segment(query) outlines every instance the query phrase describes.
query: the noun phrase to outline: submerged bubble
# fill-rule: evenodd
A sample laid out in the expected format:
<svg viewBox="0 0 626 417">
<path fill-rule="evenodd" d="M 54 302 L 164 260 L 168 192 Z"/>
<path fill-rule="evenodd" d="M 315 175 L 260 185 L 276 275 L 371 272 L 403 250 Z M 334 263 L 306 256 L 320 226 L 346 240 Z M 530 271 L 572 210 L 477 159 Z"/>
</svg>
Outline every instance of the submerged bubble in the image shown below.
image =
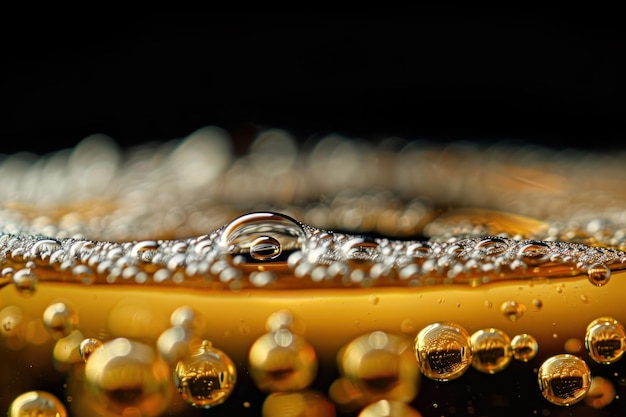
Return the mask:
<svg viewBox="0 0 626 417">
<path fill-rule="evenodd" d="M 489 328 L 480 330 L 471 335 L 470 341 L 473 354 L 472 366 L 476 369 L 485 373 L 495 373 L 500 371 L 507 367 L 512 358 L 511 340 L 509 336 L 501 330 L 493 328 Z"/>
<path fill-rule="evenodd" d="M 528 334 L 520 334 L 513 337 L 511 341 L 512 354 L 515 359 L 523 362 L 527 362 L 535 357 L 538 351 L 539 346 L 536 339 L 532 336 Z"/>
<path fill-rule="evenodd" d="M 43 391 L 31 391 L 20 395 L 10 404 L 7 416 L 12 417 L 67 417 L 67 410 L 61 401 L 51 393 Z"/>
<path fill-rule="evenodd" d="M 357 417 L 422 417 L 422 414 L 406 403 L 398 401 L 391 401 L 384 399 L 370 404 L 361 410 Z"/>
<path fill-rule="evenodd" d="M 368 334 L 361 335 L 342 348 L 337 356 L 341 372 L 351 383 L 372 400 L 385 398 L 389 400 L 411 402 L 417 393 L 420 375 L 410 337 L 379 331 L 375 331 Z"/>
<path fill-rule="evenodd" d="M 12 277 L 12 280 L 17 290 L 21 295 L 25 296 L 29 296 L 33 295 L 36 290 L 38 283 L 38 278 L 34 271 L 30 268 L 24 268 L 15 272 Z"/>
<path fill-rule="evenodd" d="M 417 335 L 415 341 L 415 353 L 422 373 L 429 378 L 440 381 L 452 380 L 461 376 L 472 363 L 472 354 L 470 336 L 466 330 L 458 324 L 449 322 L 438 322 L 430 325 L 422 329 Z"/>
<path fill-rule="evenodd" d="M 262 417 L 295 417 L 299 416 L 308 417 L 336 417 L 336 412 L 334 404 L 320 392 L 308 389 L 294 392 L 287 392 L 273 393 L 267 396 L 262 407 Z"/>
<path fill-rule="evenodd" d="M 504 302 L 501 306 L 501 311 L 504 316 L 510 320 L 514 321 L 518 320 L 523 316 L 526 311 L 525 305 L 516 302 L 516 301 L 511 300 Z"/>
<path fill-rule="evenodd" d="M 73 308 L 62 302 L 58 302 L 52 304 L 47 307 L 43 314 L 43 322 L 47 330 L 48 330 L 55 340 L 57 340 L 69 335 L 72 331 L 76 329 L 78 324 L 78 316 Z"/>
<path fill-rule="evenodd" d="M 86 362 L 92 354 L 103 346 L 103 343 L 99 340 L 95 338 L 88 338 L 81 341 L 79 345 L 79 353 L 81 357 Z"/>
<path fill-rule="evenodd" d="M 317 374 L 318 365 L 317 356 L 313 346 L 306 341 L 302 336 L 292 333 L 289 329 L 282 328 L 274 332 L 267 333 L 258 338 L 253 344 L 248 354 L 249 371 L 251 377 L 258 388 L 265 392 L 295 391 L 309 387 Z"/>
<path fill-rule="evenodd" d="M 568 406 L 576 403 L 583 399 L 589 389 L 591 379 L 590 370 L 585 362 L 580 358 L 576 356 L 568 354 L 559 354 L 548 359 L 540 366 L 538 373 L 538 381 L 540 389 L 544 398 L 554 404 Z"/>
<path fill-rule="evenodd" d="M 626 350 L 626 333 L 622 323 L 611 317 L 602 317 L 593 321 L 587 326 L 585 338 L 585 346 L 591 358 L 596 362 L 603 364 L 611 364 L 619 360 L 623 355 Z"/>
<path fill-rule="evenodd" d="M 596 376 L 592 378 L 589 390 L 584 398 L 584 402 L 591 407 L 597 409 L 601 409 L 612 403 L 616 396 L 616 391 L 612 382 L 608 379 Z"/>
<path fill-rule="evenodd" d="M 610 268 L 606 265 L 601 263 L 595 263 L 587 268 L 587 275 L 590 282 L 594 285 L 599 287 L 606 285 L 609 281 L 611 276 L 611 272 Z"/>
<path fill-rule="evenodd" d="M 151 347 L 142 343 L 124 338 L 118 338 L 105 342 L 102 347 L 92 352 L 85 365 L 85 380 L 90 391 L 101 406 L 111 413 L 118 415 L 139 415 L 153 417 L 161 414 L 169 404 L 171 397 L 171 372 L 167 363 L 157 355 Z"/>
<path fill-rule="evenodd" d="M 189 404 L 197 408 L 207 409 L 223 403 L 233 391 L 236 383 L 237 375 L 236 367 L 230 358 L 222 351 L 213 347 L 210 342 L 205 340 L 195 353 L 177 363 L 175 371 L 175 381 L 181 397 Z"/>
<path fill-rule="evenodd" d="M 239 263 L 255 263 L 267 261 L 286 261 L 289 255 L 300 248 L 306 234 L 300 223 L 290 217 L 283 214 L 271 212 L 254 212 L 242 216 L 232 221 L 223 229 L 219 238 L 219 246 L 225 251 L 234 256 L 243 256 L 244 262 Z"/>
</svg>

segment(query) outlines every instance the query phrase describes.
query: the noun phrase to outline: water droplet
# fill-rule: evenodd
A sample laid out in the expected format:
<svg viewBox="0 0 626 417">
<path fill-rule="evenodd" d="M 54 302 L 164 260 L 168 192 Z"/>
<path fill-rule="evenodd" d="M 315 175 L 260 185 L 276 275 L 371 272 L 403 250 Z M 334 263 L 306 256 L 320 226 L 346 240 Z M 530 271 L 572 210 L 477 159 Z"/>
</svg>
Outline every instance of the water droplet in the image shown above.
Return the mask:
<svg viewBox="0 0 626 417">
<path fill-rule="evenodd" d="M 399 401 L 391 401 L 384 399 L 372 403 L 363 408 L 357 417 L 422 417 L 422 414 L 406 403 Z"/>
<path fill-rule="evenodd" d="M 207 409 L 223 403 L 233 391 L 236 383 L 237 372 L 234 364 L 230 358 L 222 351 L 213 347 L 210 342 L 205 340 L 195 353 L 178 363 L 175 370 L 175 381 L 180 395 L 186 402 L 195 407 Z"/>
<path fill-rule="evenodd" d="M 587 271 L 587 275 L 590 282 L 594 285 L 598 287 L 606 285 L 609 281 L 611 276 L 611 270 L 604 264 L 600 263 L 596 263 L 588 267 Z"/>
<path fill-rule="evenodd" d="M 292 333 L 286 329 L 282 328 L 274 332 L 267 333 L 258 338 L 253 344 L 248 354 L 249 372 L 256 386 L 261 390 L 265 392 L 294 391 L 306 388 L 312 383 L 317 373 L 318 363 L 314 348 L 301 336 Z"/>
<path fill-rule="evenodd" d="M 540 389 L 544 398 L 554 404 L 567 406 L 579 402 L 589 390 L 591 379 L 590 370 L 585 362 L 580 358 L 576 356 L 568 354 L 559 354 L 548 359 L 540 366 L 538 373 L 538 380 Z"/>
<path fill-rule="evenodd" d="M 596 409 L 601 409 L 611 404 L 616 397 L 616 391 L 612 382 L 604 377 L 596 376 L 592 378 L 589 390 L 583 399 L 587 405 Z"/>
<path fill-rule="evenodd" d="M 31 268 L 24 268 L 17 271 L 13 274 L 12 280 L 15 286 L 19 293 L 23 296 L 29 296 L 33 295 L 36 290 L 38 284 L 38 280 L 37 276 Z"/>
<path fill-rule="evenodd" d="M 407 402 L 412 401 L 416 394 L 420 376 L 418 367 L 412 347 L 412 341 L 410 337 L 381 331 L 375 331 L 358 337 L 341 349 L 337 356 L 341 373 L 356 387 L 369 398 L 373 400 L 384 398 L 394 401 L 400 401 Z"/>
<path fill-rule="evenodd" d="M 523 316 L 526 311 L 526 306 L 515 301 L 511 300 L 504 302 L 501 306 L 501 311 L 503 315 L 507 318 L 512 321 L 517 321 Z"/>
<path fill-rule="evenodd" d="M 528 362 L 536 356 L 539 347 L 537 342 L 535 338 L 528 334 L 520 334 L 513 337 L 511 341 L 511 346 L 514 359 L 524 362 Z"/>
<path fill-rule="evenodd" d="M 438 322 L 424 328 L 417 334 L 415 342 L 415 353 L 422 373 L 429 378 L 440 381 L 452 380 L 461 376 L 470 367 L 472 360 L 472 354 L 470 336 L 464 328 L 457 324 L 449 322 Z"/>
<path fill-rule="evenodd" d="M 46 417 L 67 417 L 67 411 L 64 405 L 57 397 L 50 393 L 43 391 L 31 391 L 20 395 L 14 399 L 9 408 L 7 417 L 25 417 L 29 416 Z"/>
<path fill-rule="evenodd" d="M 79 346 L 79 353 L 82 358 L 86 362 L 92 354 L 103 346 L 103 343 L 99 340 L 95 338 L 88 338 L 83 340 L 82 340 Z"/>
<path fill-rule="evenodd" d="M 517 254 L 518 258 L 524 262 L 529 265 L 538 265 L 548 261 L 551 250 L 548 244 L 538 241 L 532 241 L 523 245 L 519 250 Z"/>
<path fill-rule="evenodd" d="M 506 333 L 498 329 L 492 328 L 480 330 L 471 335 L 470 339 L 473 355 L 472 365 L 476 369 L 482 372 L 491 374 L 501 371 L 507 367 L 512 358 L 511 339 Z"/>
<path fill-rule="evenodd" d="M 58 340 L 68 335 L 78 327 L 78 316 L 73 308 L 62 302 L 58 302 L 50 305 L 46 308 L 43 314 L 43 322 L 45 326 L 55 340 Z"/>
<path fill-rule="evenodd" d="M 475 250 L 481 255 L 486 255 L 490 256 L 498 254 L 503 252 L 508 249 L 508 245 L 503 239 L 497 238 L 487 238 L 482 240 L 475 245 Z"/>
<path fill-rule="evenodd" d="M 223 229 L 219 238 L 219 247 L 233 256 L 241 256 L 246 260 L 242 263 L 256 263 L 268 261 L 286 261 L 293 252 L 300 249 L 305 237 L 304 229 L 297 221 L 283 214 L 270 212 L 256 212 L 244 215 L 232 221 Z"/>
<path fill-rule="evenodd" d="M 595 361 L 602 364 L 612 364 L 621 358 L 626 350 L 626 334 L 623 325 L 618 321 L 611 317 L 602 317 L 593 321 L 587 326 L 585 338 L 585 346 L 591 358 Z"/>
<path fill-rule="evenodd" d="M 132 412 L 136 415 L 155 417 L 163 412 L 169 404 L 171 397 L 171 372 L 167 363 L 157 355 L 151 347 L 142 343 L 123 338 L 118 338 L 105 342 L 102 347 L 92 352 L 85 365 L 85 379 L 90 391 L 101 405 L 110 412 L 120 415 Z"/>
</svg>

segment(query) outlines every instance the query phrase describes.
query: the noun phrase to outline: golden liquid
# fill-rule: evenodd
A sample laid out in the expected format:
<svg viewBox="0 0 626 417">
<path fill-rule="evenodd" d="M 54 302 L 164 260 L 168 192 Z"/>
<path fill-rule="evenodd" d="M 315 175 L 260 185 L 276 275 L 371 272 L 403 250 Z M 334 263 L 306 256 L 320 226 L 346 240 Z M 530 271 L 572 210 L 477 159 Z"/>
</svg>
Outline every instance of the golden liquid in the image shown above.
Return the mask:
<svg viewBox="0 0 626 417">
<path fill-rule="evenodd" d="M 433 204 L 410 203 L 412 191 L 392 178 L 371 177 L 377 188 L 390 188 L 393 194 L 369 194 L 356 176 L 335 179 L 353 186 L 353 194 L 343 194 L 309 172 L 303 192 L 287 176 L 308 173 L 298 164 L 273 179 L 264 201 L 256 202 L 253 188 L 239 189 L 228 181 L 258 181 L 263 170 L 233 171 L 208 179 L 213 202 L 185 195 L 171 223 L 156 222 L 147 233 L 123 218 L 139 200 L 106 197 L 107 203 L 97 207 L 81 202 L 56 205 L 54 210 L 19 201 L 5 202 L 5 233 L 13 236 L 48 235 L 60 240 L 77 233 L 95 241 L 143 242 L 135 257 L 154 249 L 165 240 L 199 236 L 217 229 L 244 212 L 268 209 L 267 199 L 275 198 L 274 212 L 282 206 L 296 220 L 319 220 L 311 226 L 360 233 L 373 231 L 399 241 L 413 235 L 427 235 L 434 246 L 454 236 L 496 236 L 583 243 L 585 248 L 606 247 L 617 252 L 617 260 L 608 264 L 611 278 L 577 269 L 571 262 L 527 259 L 528 269 L 504 268 L 499 272 L 479 268 L 488 262 L 479 257 L 476 265 L 457 277 L 423 269 L 410 280 L 400 280 L 398 271 L 368 281 L 375 262 L 359 259 L 379 249 L 369 238 L 358 240 L 358 254 L 350 247 L 350 268 L 364 273 L 350 276 L 352 280 L 328 279 L 317 282 L 312 271 L 302 276 L 280 256 L 278 245 L 283 237 L 252 236 L 249 261 L 232 264 L 243 276 L 236 287 L 220 281 L 220 273 L 191 271 L 180 281 L 154 282 L 159 266 L 149 259 L 138 261 L 136 272 L 107 282 L 107 272 L 97 273 L 85 285 L 80 274 L 38 258 L 32 266 L 20 251 L 5 250 L 3 268 L 13 267 L 13 276 L 23 268 L 36 270 L 37 280 L 32 290 L 27 279 L 21 293 L 6 273 L 0 292 L 0 319 L 5 327 L 0 342 L 0 410 L 7 410 L 17 395 L 34 390 L 48 391 L 62 400 L 72 416 L 103 415 L 203 415 L 204 411 L 188 405 L 176 391 L 173 364 L 165 383 L 153 375 L 143 377 L 143 390 L 122 389 L 135 364 L 114 378 L 120 389 L 95 390 L 85 383 L 85 363 L 78 353 L 77 343 L 89 337 L 105 342 L 122 337 L 157 351 L 158 338 L 171 326 L 171 316 L 179 307 L 191 307 L 203 321 L 196 335 L 229 356 L 237 370 L 237 384 L 226 400 L 205 413 L 215 415 L 284 415 L 303 406 L 301 415 L 355 415 L 373 400 L 405 395 L 393 391 L 398 373 L 395 354 L 385 355 L 361 375 L 371 397 L 349 398 L 334 391 L 342 377 L 341 352 L 358 338 L 379 332 L 413 341 L 420 330 L 435 322 L 453 322 L 471 333 L 494 327 L 510 337 L 528 333 L 538 341 L 538 352 L 528 363 L 514 359 L 502 370 L 489 374 L 470 367 L 455 380 L 437 381 L 417 374 L 414 393 L 405 403 L 424 416 L 523 416 L 544 415 L 625 416 L 626 362 L 622 359 L 609 364 L 596 363 L 584 347 L 586 327 L 596 319 L 607 316 L 626 324 L 626 273 L 624 263 L 623 212 L 626 200 L 620 180 L 606 172 L 623 173 L 622 165 L 603 163 L 593 176 L 583 174 L 591 195 L 568 194 L 581 185 L 547 163 L 525 166 L 506 159 L 485 167 L 474 152 L 441 151 L 436 165 L 426 152 L 411 155 L 428 163 L 437 186 L 424 183 L 423 193 Z M 248 355 L 255 341 L 268 333 L 268 317 L 287 309 L 297 321 L 292 336 L 314 347 L 317 367 L 313 381 L 297 393 L 270 393 L 251 377 Z M 565 352 L 584 359 L 594 377 L 599 377 L 615 391 L 608 404 L 586 399 L 569 406 L 555 405 L 541 395 L 536 372 L 546 359 Z M 60 301 L 76 313 L 77 340 L 61 344 L 45 326 L 47 307 Z M 484 181 L 471 192 L 463 187 L 476 180 L 458 177 L 474 162 L 485 169 L 475 173 Z M 337 195 L 332 203 L 301 203 L 298 198 L 323 191 Z M 365 152 L 333 169 L 349 171 L 373 156 Z M 269 272 L 270 284 L 252 284 L 252 273 Z M 387 172 L 389 154 L 376 153 L 381 173 Z M 588 226 L 590 210 L 609 226 Z M 205 213 L 190 212 L 186 206 L 194 201 Z M 597 400 L 611 389 L 590 390 Z M 108 216 L 112 212 L 121 219 L 118 226 L 107 228 L 116 221 Z M 148 273 L 146 280 L 136 280 L 138 271 Z M 225 190 L 231 190 L 229 205 L 224 203 Z M 451 203 L 465 210 L 447 210 Z M 88 249 L 77 248 L 77 259 Z M 89 265 L 94 272 L 101 260 Z M 308 167 L 323 163 L 313 159 Z M 321 257 L 310 262 L 322 265 Z M 153 386 L 144 381 L 155 377 Z"/>
</svg>

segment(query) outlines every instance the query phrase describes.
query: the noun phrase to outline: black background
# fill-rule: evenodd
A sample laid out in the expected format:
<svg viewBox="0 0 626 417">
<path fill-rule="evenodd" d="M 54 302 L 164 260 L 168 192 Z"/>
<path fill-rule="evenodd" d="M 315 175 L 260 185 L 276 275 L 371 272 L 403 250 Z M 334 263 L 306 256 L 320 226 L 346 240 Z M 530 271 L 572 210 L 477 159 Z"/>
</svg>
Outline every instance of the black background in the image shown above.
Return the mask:
<svg viewBox="0 0 626 417">
<path fill-rule="evenodd" d="M 27 151 L 42 153 L 74 145 L 92 133 L 106 133 L 123 146 L 149 141 L 180 138 L 203 126 L 216 125 L 229 130 L 242 150 L 257 131 L 269 127 L 287 128 L 301 138 L 332 131 L 374 140 L 393 135 L 407 139 L 426 138 L 441 141 L 464 139 L 487 142 L 510 138 L 552 146 L 607 150 L 626 148 L 625 60 L 626 32 L 617 11 L 606 10 L 577 12 L 531 8 L 480 8 L 442 7 L 267 13 L 213 13 L 186 15 L 137 15 L 118 18 L 87 14 L 62 18 L 6 17 L 2 32 L 0 153 Z"/>
</svg>

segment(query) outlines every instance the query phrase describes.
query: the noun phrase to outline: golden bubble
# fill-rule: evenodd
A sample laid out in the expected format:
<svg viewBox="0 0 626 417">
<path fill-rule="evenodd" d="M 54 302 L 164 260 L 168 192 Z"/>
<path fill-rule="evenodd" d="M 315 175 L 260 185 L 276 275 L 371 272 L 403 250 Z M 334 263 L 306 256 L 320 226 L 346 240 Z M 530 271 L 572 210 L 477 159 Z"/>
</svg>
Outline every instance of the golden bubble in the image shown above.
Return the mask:
<svg viewBox="0 0 626 417">
<path fill-rule="evenodd" d="M 472 362 L 472 354 L 470 336 L 466 330 L 458 324 L 449 322 L 438 322 L 430 325 L 422 329 L 417 335 L 415 341 L 415 351 L 421 372 L 430 379 L 441 381 L 453 380 L 461 376 L 468 369 Z"/>
<path fill-rule="evenodd" d="M 332 402 L 321 393 L 313 390 L 301 390 L 303 391 L 274 393 L 268 395 L 263 404 L 262 413 L 262 417 L 336 417 L 336 412 L 335 407 Z"/>
<path fill-rule="evenodd" d="M 545 399 L 554 404 L 567 406 L 574 404 L 583 399 L 589 389 L 591 380 L 590 370 L 585 362 L 579 357 L 568 354 L 559 354 L 548 359 L 540 366 L 538 373 L 538 380 L 540 389 Z"/>
<path fill-rule="evenodd" d="M 79 363 L 83 361 L 80 352 L 80 345 L 84 338 L 83 334 L 79 330 L 75 330 L 69 335 L 57 341 L 53 349 L 53 357 L 58 366 L 61 364 L 66 364 Z"/>
<path fill-rule="evenodd" d="M 174 366 L 181 360 L 188 356 L 190 352 L 190 345 L 195 338 L 197 342 L 199 342 L 190 330 L 182 327 L 170 327 L 162 332 L 157 341 L 157 349 L 159 353 L 170 365 Z"/>
<path fill-rule="evenodd" d="M 397 401 L 379 400 L 363 408 L 357 417 L 422 417 L 422 414 L 404 402 Z"/>
<path fill-rule="evenodd" d="M 514 336 L 511 342 L 512 352 L 515 359 L 523 362 L 527 362 L 535 357 L 538 351 L 539 346 L 535 338 L 528 334 L 521 334 Z"/>
<path fill-rule="evenodd" d="M 611 269 L 604 264 L 600 263 L 596 263 L 588 267 L 587 271 L 587 275 L 590 282 L 594 285 L 599 287 L 605 285 L 609 282 L 611 275 Z"/>
<path fill-rule="evenodd" d="M 206 322 L 204 316 L 191 306 L 182 306 L 175 309 L 170 316 L 170 322 L 171 326 L 184 328 L 196 332 L 200 332 L 204 329 Z"/>
<path fill-rule="evenodd" d="M 612 382 L 608 379 L 597 376 L 592 378 L 589 390 L 584 398 L 584 402 L 588 405 L 596 409 L 601 409 L 612 403 L 616 396 L 615 388 Z"/>
<path fill-rule="evenodd" d="M 283 309 L 270 314 L 266 322 L 266 330 L 269 332 L 275 332 L 281 329 L 286 329 L 295 334 L 303 335 L 305 331 L 305 325 L 303 321 L 297 317 L 289 310 Z"/>
<path fill-rule="evenodd" d="M 13 350 L 18 350 L 26 346 L 27 342 L 26 330 L 28 321 L 28 318 L 24 316 L 22 309 L 16 305 L 11 305 L 0 310 L 0 335 L 3 336 L 8 347 Z"/>
<path fill-rule="evenodd" d="M 626 333 L 622 323 L 611 317 L 602 317 L 593 321 L 587 326 L 585 338 L 585 346 L 591 358 L 595 361 L 602 364 L 611 364 L 619 360 L 623 355 L 626 350 Z"/>
<path fill-rule="evenodd" d="M 115 413 L 121 415 L 132 413 L 150 417 L 158 416 L 165 410 L 171 399 L 171 372 L 167 363 L 158 357 L 150 346 L 124 338 L 118 338 L 105 342 L 102 347 L 92 352 L 85 366 L 85 380 L 98 405 L 109 413 Z"/>
<path fill-rule="evenodd" d="M 99 340 L 94 338 L 88 338 L 81 341 L 79 347 L 79 353 L 82 358 L 86 362 L 93 352 L 102 347 L 103 343 Z"/>
<path fill-rule="evenodd" d="M 523 316 L 526 311 L 526 306 L 515 301 L 511 300 L 504 302 L 501 306 L 501 311 L 504 316 L 510 320 L 514 321 L 518 320 Z"/>
<path fill-rule="evenodd" d="M 38 278 L 34 271 L 30 268 L 25 268 L 15 271 L 12 275 L 12 280 L 15 287 L 20 295 L 28 297 L 34 294 L 36 290 L 38 283 Z"/>
<path fill-rule="evenodd" d="M 375 331 L 360 336 L 353 340 L 339 351 L 337 358 L 341 373 L 366 395 L 370 401 L 385 399 L 410 402 L 417 394 L 420 378 L 418 366 L 412 347 L 412 342 L 410 337 L 379 331 Z"/>
<path fill-rule="evenodd" d="M 72 307 L 63 302 L 57 302 L 48 306 L 43 313 L 43 323 L 54 339 L 57 340 L 67 336 L 78 327 L 78 316 Z"/>
<path fill-rule="evenodd" d="M 564 343 L 564 350 L 565 352 L 575 354 L 581 352 L 583 348 L 583 342 L 581 339 L 575 338 L 568 338 Z"/>
<path fill-rule="evenodd" d="M 207 409 L 223 403 L 234 390 L 237 379 L 236 367 L 230 358 L 222 351 L 213 347 L 210 342 L 205 340 L 197 350 L 191 355 L 178 363 L 175 370 L 175 381 L 181 397 L 189 404 L 197 408 Z"/>
<path fill-rule="evenodd" d="M 43 391 L 31 391 L 20 395 L 14 399 L 9 408 L 7 415 L 9 417 L 67 417 L 67 412 L 65 406 L 57 397 L 50 393 Z"/>
<path fill-rule="evenodd" d="M 249 351 L 248 358 L 250 375 L 258 388 L 264 392 L 294 391 L 306 388 L 311 384 L 317 374 L 318 364 L 316 352 L 312 346 L 301 336 L 294 334 L 285 328 L 263 335 L 255 341 Z"/>
<path fill-rule="evenodd" d="M 509 336 L 501 330 L 493 328 L 489 328 L 480 330 L 471 335 L 470 341 L 473 354 L 472 365 L 475 369 L 485 373 L 495 373 L 501 371 L 507 367 L 512 358 L 511 340 Z"/>
</svg>

